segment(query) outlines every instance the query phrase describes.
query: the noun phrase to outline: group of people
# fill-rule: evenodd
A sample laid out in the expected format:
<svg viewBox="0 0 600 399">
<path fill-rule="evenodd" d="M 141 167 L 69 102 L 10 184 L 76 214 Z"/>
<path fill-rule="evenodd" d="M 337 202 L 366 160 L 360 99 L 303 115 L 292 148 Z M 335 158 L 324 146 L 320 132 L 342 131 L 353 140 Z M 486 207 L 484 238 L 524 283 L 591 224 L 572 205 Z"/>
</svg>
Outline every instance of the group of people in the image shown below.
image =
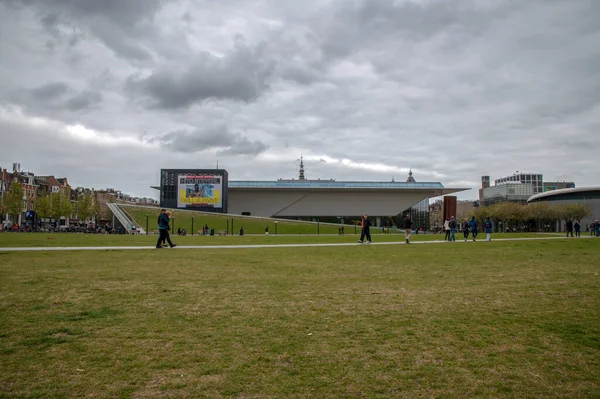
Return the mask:
<svg viewBox="0 0 600 399">
<path fill-rule="evenodd" d="M 600 237 L 600 223 L 598 219 L 597 219 L 591 224 L 590 229 L 590 235 L 592 236 L 596 235 L 594 236 Z"/>
<path fill-rule="evenodd" d="M 575 230 L 575 235 L 576 237 L 580 237 L 580 231 L 581 227 L 580 226 L 579 221 L 568 220 L 565 224 L 566 236 L 569 237 L 569 235 L 574 238 L 574 232 Z"/>
<path fill-rule="evenodd" d="M 461 224 L 456 221 L 454 217 L 449 218 L 451 219 L 445 221 L 444 226 L 446 233 L 445 240 L 450 241 L 457 241 L 455 236 L 457 231 L 462 231 L 464 240 L 467 241 L 470 234 L 473 241 L 476 241 L 479 231 L 479 223 L 473 216 L 469 222 L 466 218 L 462 224 Z M 358 242 L 363 244 L 366 237 L 366 244 L 371 243 L 371 237 L 370 232 L 371 222 L 367 215 L 363 215 L 361 219 L 361 236 Z M 407 214 L 404 219 L 405 239 L 405 243 L 409 245 L 412 235 L 412 231 L 413 223 L 410 214 Z M 486 235 L 486 240 L 491 242 L 491 236 L 493 229 L 493 221 L 488 217 L 483 224 L 483 228 Z"/>
<path fill-rule="evenodd" d="M 470 234 L 473 241 L 476 241 L 479 233 L 479 224 L 474 215 L 470 220 L 466 219 L 461 223 L 455 220 L 454 215 L 450 219 L 446 219 L 444 223 L 445 240 L 450 241 L 456 241 L 456 233 L 460 231 L 463 235 L 464 241 L 468 241 Z M 493 222 L 488 216 L 483 223 L 483 229 L 486 234 L 486 241 L 491 241 L 491 237 L 493 229 Z"/>
</svg>

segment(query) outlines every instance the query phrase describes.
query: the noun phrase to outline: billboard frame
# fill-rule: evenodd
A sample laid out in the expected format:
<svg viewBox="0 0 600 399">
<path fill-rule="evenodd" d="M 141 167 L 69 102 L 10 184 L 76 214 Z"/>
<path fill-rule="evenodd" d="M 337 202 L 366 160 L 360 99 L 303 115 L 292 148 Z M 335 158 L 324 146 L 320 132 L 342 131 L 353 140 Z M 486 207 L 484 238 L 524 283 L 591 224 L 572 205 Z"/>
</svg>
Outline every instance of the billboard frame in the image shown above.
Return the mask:
<svg viewBox="0 0 600 399">
<path fill-rule="evenodd" d="M 189 169 L 161 169 L 160 176 L 160 207 L 194 211 L 220 213 L 227 213 L 228 209 L 228 172 L 224 169 Z M 221 176 L 221 207 L 198 206 L 182 207 L 178 207 L 179 195 L 179 175 L 200 176 Z"/>
</svg>

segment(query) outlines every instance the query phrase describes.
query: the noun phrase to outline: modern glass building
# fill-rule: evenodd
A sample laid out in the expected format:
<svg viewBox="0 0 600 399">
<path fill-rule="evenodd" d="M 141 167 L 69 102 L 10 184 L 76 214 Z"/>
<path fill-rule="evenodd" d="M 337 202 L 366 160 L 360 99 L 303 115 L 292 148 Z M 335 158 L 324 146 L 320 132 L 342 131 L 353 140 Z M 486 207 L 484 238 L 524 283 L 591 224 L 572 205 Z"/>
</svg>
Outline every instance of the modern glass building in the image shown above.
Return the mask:
<svg viewBox="0 0 600 399">
<path fill-rule="evenodd" d="M 488 206 L 504 202 L 512 202 L 525 204 L 531 196 L 535 194 L 535 188 L 533 184 L 529 183 L 510 182 L 488 187 L 482 190 L 482 196 L 483 206 Z"/>
<path fill-rule="evenodd" d="M 512 176 L 504 177 L 495 180 L 495 185 L 498 185 L 506 183 L 511 183 L 518 182 L 522 184 L 530 184 L 533 186 L 534 194 L 543 192 L 543 174 L 523 173 L 518 173 L 518 172 Z"/>
</svg>

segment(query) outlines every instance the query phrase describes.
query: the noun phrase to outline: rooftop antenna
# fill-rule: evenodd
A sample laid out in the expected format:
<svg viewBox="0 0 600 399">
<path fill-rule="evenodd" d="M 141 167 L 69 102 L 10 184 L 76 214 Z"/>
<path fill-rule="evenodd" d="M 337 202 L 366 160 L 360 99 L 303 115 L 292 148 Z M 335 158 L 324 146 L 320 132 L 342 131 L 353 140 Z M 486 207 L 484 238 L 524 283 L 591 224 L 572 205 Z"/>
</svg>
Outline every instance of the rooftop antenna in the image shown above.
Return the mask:
<svg viewBox="0 0 600 399">
<path fill-rule="evenodd" d="M 300 180 L 305 180 L 304 170 L 303 157 L 301 154 L 300 164 L 299 179 Z"/>
</svg>

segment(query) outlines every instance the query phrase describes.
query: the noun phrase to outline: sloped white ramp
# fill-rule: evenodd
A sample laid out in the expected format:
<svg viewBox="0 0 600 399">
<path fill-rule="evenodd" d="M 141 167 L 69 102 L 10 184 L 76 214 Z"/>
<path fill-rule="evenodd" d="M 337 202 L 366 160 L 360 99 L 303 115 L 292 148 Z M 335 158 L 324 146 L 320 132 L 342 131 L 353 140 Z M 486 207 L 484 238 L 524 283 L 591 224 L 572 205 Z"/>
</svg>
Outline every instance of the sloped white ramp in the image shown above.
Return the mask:
<svg viewBox="0 0 600 399">
<path fill-rule="evenodd" d="M 145 230 L 141 226 L 137 226 L 132 219 L 125 214 L 118 204 L 112 203 L 107 203 L 107 205 L 113 214 L 118 220 L 127 230 L 129 232 L 135 228 L 140 234 L 145 234 Z"/>
</svg>

